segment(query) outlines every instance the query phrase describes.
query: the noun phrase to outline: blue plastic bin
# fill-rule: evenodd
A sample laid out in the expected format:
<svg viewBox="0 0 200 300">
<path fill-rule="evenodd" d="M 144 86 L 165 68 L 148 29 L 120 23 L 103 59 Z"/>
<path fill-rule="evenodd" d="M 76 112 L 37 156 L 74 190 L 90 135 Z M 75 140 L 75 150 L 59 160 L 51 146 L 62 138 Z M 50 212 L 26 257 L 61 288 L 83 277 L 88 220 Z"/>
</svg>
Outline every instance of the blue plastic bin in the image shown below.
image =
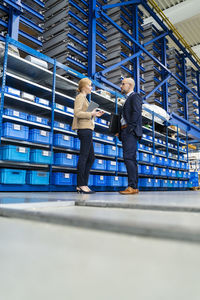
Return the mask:
<svg viewBox="0 0 200 300">
<path fill-rule="evenodd" d="M 92 165 L 92 169 L 97 170 L 106 170 L 106 161 L 101 159 L 96 159 L 94 162 L 93 167 Z"/>
<path fill-rule="evenodd" d="M 105 154 L 108 156 L 117 156 L 118 152 L 117 154 L 118 150 L 117 152 L 117 147 L 115 146 L 109 145 L 105 145 Z"/>
<path fill-rule="evenodd" d="M 27 120 L 28 114 L 20 111 L 14 110 L 9 108 L 5 108 L 4 110 L 4 114 L 8 116 L 10 116 L 18 118 L 25 120 Z"/>
<path fill-rule="evenodd" d="M 107 176 L 101 175 L 94 175 L 94 186 L 98 186 L 99 187 L 103 186 L 107 186 Z"/>
<path fill-rule="evenodd" d="M 22 140 L 26 140 L 27 142 L 29 133 L 29 128 L 26 126 L 21 125 L 8 122 L 4 123 L 3 124 L 3 136 L 7 138 L 17 139 Z"/>
<path fill-rule="evenodd" d="M 51 132 L 38 129 L 31 129 L 29 132 L 29 141 L 33 143 L 50 144 L 51 144 L 52 140 L 52 136 Z"/>
<path fill-rule="evenodd" d="M 65 111 L 65 106 L 57 103 L 54 104 L 55 109 L 63 111 Z"/>
<path fill-rule="evenodd" d="M 123 187 L 127 187 L 128 185 L 128 178 L 126 177 L 122 177 L 122 185 Z"/>
<path fill-rule="evenodd" d="M 171 175 L 171 177 L 176 177 L 176 171 L 174 170 L 172 170 Z"/>
<path fill-rule="evenodd" d="M 149 154 L 140 152 L 139 155 L 139 161 L 148 162 L 149 162 L 150 158 L 150 155 Z"/>
<path fill-rule="evenodd" d="M 80 150 L 80 142 L 79 138 L 74 138 L 74 149 L 76 150 Z"/>
<path fill-rule="evenodd" d="M 77 155 L 65 153 L 54 153 L 54 163 L 55 165 L 59 165 L 71 167 L 76 167 L 77 163 Z"/>
<path fill-rule="evenodd" d="M 159 168 L 157 167 L 152 167 L 152 174 L 155 175 L 159 175 Z"/>
<path fill-rule="evenodd" d="M 112 161 L 108 160 L 107 162 L 106 160 L 106 167 L 107 171 L 116 171 L 114 172 L 118 171 L 118 162 L 114 161 Z"/>
<path fill-rule="evenodd" d="M 17 184 L 21 185 L 25 184 L 26 180 L 26 170 L 8 169 L 1 169 L 0 172 L 0 183 L 3 184 Z"/>
<path fill-rule="evenodd" d="M 57 172 L 53 173 L 53 184 L 56 185 L 65 185 L 70 186 L 74 185 L 74 175 L 76 174 L 68 173 Z"/>
<path fill-rule="evenodd" d="M 113 186 L 117 187 L 122 186 L 123 182 L 123 181 L 122 177 L 116 176 L 108 176 L 108 183 L 107 185 L 112 187 Z"/>
<path fill-rule="evenodd" d="M 184 186 L 184 181 L 179 180 L 178 182 L 178 186 L 179 188 L 183 188 Z"/>
<path fill-rule="evenodd" d="M 179 187 L 178 182 L 180 182 L 176 180 L 174 181 L 173 182 L 173 186 L 174 188 L 178 188 Z"/>
<path fill-rule="evenodd" d="M 49 100 L 44 99 L 42 98 L 36 97 L 35 99 L 35 103 L 37 103 L 45 106 L 49 106 Z"/>
<path fill-rule="evenodd" d="M 27 181 L 26 179 L 27 184 L 34 185 L 48 185 L 49 183 L 49 172 L 35 171 L 32 170 L 27 172 Z"/>
<path fill-rule="evenodd" d="M 153 187 L 154 185 L 154 179 L 148 178 L 140 178 L 139 183 L 140 186 L 143 187 Z"/>
<path fill-rule="evenodd" d="M 107 141 L 112 142 L 114 142 L 114 137 L 106 135 L 102 135 L 104 136 L 102 138 Z"/>
<path fill-rule="evenodd" d="M 150 155 L 150 163 L 156 163 L 157 160 L 155 155 Z"/>
<path fill-rule="evenodd" d="M 51 164 L 52 160 L 52 153 L 49 151 L 44 150 L 40 149 L 31 149 L 30 154 L 30 161 L 31 163 L 42 164 Z"/>
<path fill-rule="evenodd" d="M 176 171 L 176 177 L 181 178 L 183 178 L 183 171 Z"/>
<path fill-rule="evenodd" d="M 170 177 L 172 176 L 172 169 L 167 169 L 167 176 Z"/>
<path fill-rule="evenodd" d="M 46 118 L 43 118 L 38 116 L 32 115 L 28 115 L 28 120 L 35 123 L 40 123 L 41 124 L 48 125 L 48 121 L 50 121 Z"/>
<path fill-rule="evenodd" d="M 94 184 L 94 175 L 91 174 L 89 175 L 88 186 L 93 186 Z"/>
<path fill-rule="evenodd" d="M 168 188 L 172 188 L 173 186 L 173 184 L 174 180 L 168 180 Z"/>
<path fill-rule="evenodd" d="M 160 187 L 161 186 L 160 179 L 154 179 L 154 183 L 153 181 L 154 187 Z"/>
<path fill-rule="evenodd" d="M 171 167 L 175 167 L 176 163 L 175 160 L 169 159 L 168 160 L 170 168 Z"/>
<path fill-rule="evenodd" d="M 72 115 L 74 114 L 74 109 L 69 107 L 66 107 L 65 105 L 65 112 L 66 112 Z"/>
<path fill-rule="evenodd" d="M 29 162 L 30 149 L 28 148 L 12 145 L 5 145 L 1 147 L 1 159 L 4 160 L 10 160 L 24 162 Z"/>
<path fill-rule="evenodd" d="M 183 186 L 184 188 L 188 188 L 189 184 L 188 185 L 188 181 L 183 181 Z"/>
<path fill-rule="evenodd" d="M 104 135 L 100 133 L 96 132 L 93 132 L 93 137 L 96 138 L 105 140 Z"/>
<path fill-rule="evenodd" d="M 160 186 L 164 188 L 167 187 L 168 187 L 168 180 L 160 180 Z"/>
<path fill-rule="evenodd" d="M 156 164 L 160 165 L 164 165 L 164 158 L 159 156 L 157 156 L 156 160 Z"/>
<path fill-rule="evenodd" d="M 93 143 L 94 151 L 96 154 L 104 154 L 104 144 L 95 142 Z"/>
<path fill-rule="evenodd" d="M 167 169 L 165 168 L 159 168 L 159 172 L 160 174 L 159 175 L 163 176 L 167 176 Z"/>
<path fill-rule="evenodd" d="M 163 165 L 167 167 L 169 166 L 169 162 L 168 158 L 164 158 L 163 161 Z"/>
<path fill-rule="evenodd" d="M 176 168 L 180 168 L 180 162 L 179 161 L 175 161 L 175 166 Z"/>
<path fill-rule="evenodd" d="M 54 146 L 63 147 L 70 149 L 73 149 L 74 147 L 74 137 L 62 134 L 54 134 L 53 138 L 53 142 Z"/>
<path fill-rule="evenodd" d="M 142 165 L 141 168 L 141 173 L 144 174 L 152 174 L 152 167 L 147 165 Z"/>
<path fill-rule="evenodd" d="M 68 129 L 70 125 L 68 124 L 55 121 L 54 122 L 54 127 L 57 128 L 63 129 L 66 130 L 70 130 Z"/>
<path fill-rule="evenodd" d="M 21 92 L 19 91 L 21 90 L 16 89 L 11 87 L 5 86 L 5 93 L 7 93 L 14 96 L 19 97 L 20 97 Z M 0 88 L 0 93 L 1 91 L 1 86 Z"/>
<path fill-rule="evenodd" d="M 145 149 L 145 148 L 144 144 L 140 144 L 139 142 L 138 146 L 138 150 L 140 150 L 140 151 Z"/>
<path fill-rule="evenodd" d="M 121 172 L 125 172 L 126 174 L 127 170 L 125 164 L 123 162 L 119 162 L 118 165 L 118 171 Z M 138 169 L 139 171 L 139 167 L 138 165 Z"/>
</svg>

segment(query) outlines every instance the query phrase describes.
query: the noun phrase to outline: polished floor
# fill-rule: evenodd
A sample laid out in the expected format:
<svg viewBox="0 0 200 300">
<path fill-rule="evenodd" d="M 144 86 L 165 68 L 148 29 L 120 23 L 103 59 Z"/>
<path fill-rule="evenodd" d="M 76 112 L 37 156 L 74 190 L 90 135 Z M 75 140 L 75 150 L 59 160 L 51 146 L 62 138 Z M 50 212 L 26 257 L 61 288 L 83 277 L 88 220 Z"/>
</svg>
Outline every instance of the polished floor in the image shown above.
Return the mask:
<svg viewBox="0 0 200 300">
<path fill-rule="evenodd" d="M 196 191 L 184 192 L 142 192 L 138 195 L 130 196 L 123 196 L 116 193 L 97 193 L 93 195 L 78 195 L 74 193 L 0 193 L 0 265 L 1 299 L 6 300 L 59 299 L 82 300 L 127 300 L 131 299 L 151 300 L 170 299 L 193 300 L 200 299 L 199 273 L 200 265 L 200 192 Z"/>
</svg>

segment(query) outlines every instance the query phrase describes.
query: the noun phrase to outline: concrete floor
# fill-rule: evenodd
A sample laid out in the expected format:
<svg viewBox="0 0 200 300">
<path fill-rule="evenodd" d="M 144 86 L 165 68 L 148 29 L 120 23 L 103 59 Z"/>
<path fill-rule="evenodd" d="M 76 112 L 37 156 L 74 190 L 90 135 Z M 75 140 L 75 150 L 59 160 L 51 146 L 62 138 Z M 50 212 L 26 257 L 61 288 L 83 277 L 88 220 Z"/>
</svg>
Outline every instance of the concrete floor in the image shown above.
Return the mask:
<svg viewBox="0 0 200 300">
<path fill-rule="evenodd" d="M 1 299 L 6 300 L 58 299 L 83 300 L 120 300 L 139 299 L 158 300 L 162 299 L 171 300 L 193 300 L 200 299 L 199 273 L 200 265 L 200 196 L 199 192 L 189 191 L 185 192 L 144 192 L 134 196 L 122 196 L 116 193 L 98 193 L 94 195 L 78 195 L 74 193 L 0 193 L 0 265 Z"/>
</svg>

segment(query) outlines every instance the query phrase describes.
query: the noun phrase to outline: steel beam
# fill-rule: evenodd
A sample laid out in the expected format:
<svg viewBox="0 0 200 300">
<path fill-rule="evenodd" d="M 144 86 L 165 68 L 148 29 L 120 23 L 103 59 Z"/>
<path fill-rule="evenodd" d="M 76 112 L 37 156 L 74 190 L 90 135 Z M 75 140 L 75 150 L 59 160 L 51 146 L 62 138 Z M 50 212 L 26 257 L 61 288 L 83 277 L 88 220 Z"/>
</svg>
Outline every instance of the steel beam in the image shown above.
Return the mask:
<svg viewBox="0 0 200 300">
<path fill-rule="evenodd" d="M 134 43 L 145 53 L 160 66 L 177 81 L 191 93 L 196 97 L 199 99 L 199 97 L 189 88 L 176 76 L 166 67 L 155 57 L 152 55 L 139 43 L 128 33 L 115 22 L 108 16 L 103 12 L 99 10 L 100 14 L 111 24 L 130 40 Z"/>
<path fill-rule="evenodd" d="M 89 51 L 88 60 L 88 76 L 93 79 L 95 78 L 96 70 L 96 4 L 97 6 L 96 0 L 89 0 L 89 25 L 88 44 L 88 53 Z"/>
</svg>

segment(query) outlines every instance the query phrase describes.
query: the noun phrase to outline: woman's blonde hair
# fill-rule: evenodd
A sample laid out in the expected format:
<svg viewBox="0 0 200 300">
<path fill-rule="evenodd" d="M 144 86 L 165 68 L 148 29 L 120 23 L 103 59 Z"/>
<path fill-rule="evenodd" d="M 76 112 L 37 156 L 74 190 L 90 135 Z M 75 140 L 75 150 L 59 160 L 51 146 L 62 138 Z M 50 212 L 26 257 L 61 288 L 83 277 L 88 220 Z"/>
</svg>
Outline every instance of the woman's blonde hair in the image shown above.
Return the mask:
<svg viewBox="0 0 200 300">
<path fill-rule="evenodd" d="M 83 78 L 79 81 L 78 85 L 78 89 L 76 90 L 80 93 L 83 87 L 88 84 L 91 84 L 91 80 L 88 78 Z"/>
</svg>

